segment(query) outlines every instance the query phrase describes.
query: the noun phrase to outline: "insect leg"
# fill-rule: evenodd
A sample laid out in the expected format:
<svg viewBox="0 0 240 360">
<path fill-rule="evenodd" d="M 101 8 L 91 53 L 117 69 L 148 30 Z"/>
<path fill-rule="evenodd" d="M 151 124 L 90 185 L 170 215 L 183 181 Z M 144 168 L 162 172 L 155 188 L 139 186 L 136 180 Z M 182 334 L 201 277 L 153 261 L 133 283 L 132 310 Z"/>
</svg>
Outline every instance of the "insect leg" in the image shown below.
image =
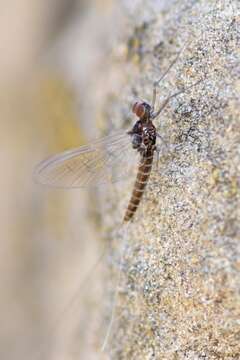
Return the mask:
<svg viewBox="0 0 240 360">
<path fill-rule="evenodd" d="M 161 141 L 165 144 L 163 145 L 167 146 L 167 144 L 161 135 L 157 132 L 156 131 L 156 136 L 161 139 Z"/>
<path fill-rule="evenodd" d="M 154 82 L 153 86 L 153 90 L 152 99 L 151 105 L 152 111 L 154 111 L 156 99 L 156 97 L 157 89 L 156 91 L 157 86 Z"/>
<path fill-rule="evenodd" d="M 159 153 L 160 155 L 160 150 L 159 145 L 158 147 L 157 145 L 155 150 L 157 154 L 157 158 L 156 167 L 158 171 L 159 161 L 159 157 L 160 159 Z"/>
<path fill-rule="evenodd" d="M 168 151 L 169 147 L 168 145 L 161 135 L 157 132 L 156 133 L 157 138 L 160 138 L 164 146 L 164 150 L 163 152 L 162 146 L 158 145 L 155 145 L 155 150 L 157 154 L 157 158 L 156 167 L 158 169 L 160 155 L 160 151 L 162 154 L 166 152 L 164 151 Z"/>
<path fill-rule="evenodd" d="M 194 87 L 206 79 L 204 78 L 203 78 L 199 80 L 192 85 L 184 89 L 180 90 L 179 91 L 174 93 L 166 98 L 163 103 L 160 107 L 156 112 L 152 114 L 152 119 L 154 119 L 159 116 L 159 115 L 162 111 L 167 105 L 171 99 L 176 97 L 181 94 L 184 93 L 190 89 Z"/>
<path fill-rule="evenodd" d="M 186 48 L 191 42 L 187 41 L 189 42 L 186 42 L 175 58 L 170 64 L 166 70 L 158 80 L 154 82 L 153 87 L 152 104 L 152 108 L 154 112 L 154 110 L 156 99 L 157 87 L 158 87 L 160 83 L 168 73 L 178 60 L 180 56 Z"/>
</svg>

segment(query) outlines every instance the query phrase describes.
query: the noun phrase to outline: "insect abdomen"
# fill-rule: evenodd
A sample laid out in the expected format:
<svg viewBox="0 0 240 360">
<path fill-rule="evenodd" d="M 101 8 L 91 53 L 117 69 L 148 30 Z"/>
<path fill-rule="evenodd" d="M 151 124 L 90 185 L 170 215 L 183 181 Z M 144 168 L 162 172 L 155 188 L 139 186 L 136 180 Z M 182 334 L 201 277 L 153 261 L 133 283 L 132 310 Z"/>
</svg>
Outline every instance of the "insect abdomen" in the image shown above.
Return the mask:
<svg viewBox="0 0 240 360">
<path fill-rule="evenodd" d="M 124 221 L 126 222 L 130 220 L 132 218 L 138 207 L 140 202 L 147 183 L 151 172 L 153 160 L 153 151 L 147 154 L 148 155 L 142 157 L 139 165 L 136 179 L 133 190 L 132 195 L 130 200 L 124 217 Z"/>
</svg>

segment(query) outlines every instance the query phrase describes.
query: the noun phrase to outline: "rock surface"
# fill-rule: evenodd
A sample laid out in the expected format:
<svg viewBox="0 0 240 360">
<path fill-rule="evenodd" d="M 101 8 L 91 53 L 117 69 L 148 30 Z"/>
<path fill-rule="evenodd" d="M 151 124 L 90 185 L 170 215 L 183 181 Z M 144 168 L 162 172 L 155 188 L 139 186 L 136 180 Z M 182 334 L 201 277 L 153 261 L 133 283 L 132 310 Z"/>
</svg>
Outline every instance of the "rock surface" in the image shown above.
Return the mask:
<svg viewBox="0 0 240 360">
<path fill-rule="evenodd" d="M 130 182 L 115 185 L 112 192 L 100 193 L 103 214 L 102 221 L 109 237 L 114 240 L 108 257 L 113 273 L 107 278 L 110 298 L 105 317 L 109 335 L 105 350 L 110 359 L 239 359 L 240 349 L 240 232 L 239 228 L 240 208 L 239 194 L 240 152 L 240 125 L 239 121 L 240 101 L 239 93 L 240 87 L 240 10 L 238 1 L 179 1 L 166 2 L 150 1 L 121 2 L 129 22 L 120 29 L 121 38 L 110 59 L 111 64 L 101 77 L 111 78 L 111 96 L 107 97 L 103 90 L 105 118 L 109 131 L 116 127 L 130 127 L 134 121 L 133 116 L 130 122 L 125 108 L 136 95 L 150 100 L 153 82 L 165 71 L 180 49 L 187 43 L 186 48 L 178 61 L 160 85 L 158 101 L 162 101 L 167 95 L 192 84 L 202 77 L 206 79 L 194 88 L 172 100 L 156 122 L 157 128 L 168 145 L 167 150 L 163 146 L 158 167 L 152 174 L 145 194 L 132 224 L 120 226 L 121 220 L 132 190 Z M 113 302 L 116 283 L 118 283 L 115 306 Z M 113 307 L 114 314 L 112 324 L 108 327 Z M 109 95 L 110 86 L 105 84 Z M 120 267 L 120 277 L 117 281 Z"/>
</svg>

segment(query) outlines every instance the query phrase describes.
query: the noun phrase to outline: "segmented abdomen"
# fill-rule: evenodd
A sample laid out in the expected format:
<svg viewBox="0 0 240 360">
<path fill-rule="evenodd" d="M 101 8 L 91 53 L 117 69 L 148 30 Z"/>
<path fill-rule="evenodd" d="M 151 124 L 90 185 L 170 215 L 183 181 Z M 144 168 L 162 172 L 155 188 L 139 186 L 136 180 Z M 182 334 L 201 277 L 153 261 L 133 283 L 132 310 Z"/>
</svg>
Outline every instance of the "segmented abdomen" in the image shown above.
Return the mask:
<svg viewBox="0 0 240 360">
<path fill-rule="evenodd" d="M 150 149 L 147 154 L 142 156 L 138 169 L 137 175 L 132 194 L 124 217 L 124 221 L 126 222 L 130 220 L 132 218 L 138 207 L 140 202 L 147 183 L 151 172 L 152 167 L 154 150 Z"/>
</svg>

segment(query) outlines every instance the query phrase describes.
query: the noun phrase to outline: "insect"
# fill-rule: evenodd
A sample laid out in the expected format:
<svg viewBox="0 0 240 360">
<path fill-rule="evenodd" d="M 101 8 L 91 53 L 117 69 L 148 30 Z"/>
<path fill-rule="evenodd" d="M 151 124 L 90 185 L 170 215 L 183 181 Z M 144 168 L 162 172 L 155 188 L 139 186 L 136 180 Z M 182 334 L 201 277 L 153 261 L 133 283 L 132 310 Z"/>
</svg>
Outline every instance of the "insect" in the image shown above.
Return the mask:
<svg viewBox="0 0 240 360">
<path fill-rule="evenodd" d="M 140 159 L 136 179 L 130 200 L 123 221 L 127 222 L 132 219 L 139 205 L 150 175 L 152 167 L 154 155 L 157 150 L 156 141 L 157 137 L 161 138 L 157 131 L 153 122 L 160 114 L 172 98 L 173 98 L 195 86 L 203 80 L 199 80 L 192 85 L 173 94 L 167 97 L 159 109 L 155 112 L 155 106 L 157 91 L 157 87 L 178 59 L 185 47 L 185 45 L 158 81 L 154 83 L 153 89 L 152 102 L 139 101 L 134 103 L 132 110 L 138 119 L 131 130 L 127 132 L 121 131 L 86 145 L 73 150 L 66 151 L 41 162 L 35 169 L 34 178 L 39 182 L 46 185 L 57 187 L 74 188 L 99 185 L 109 182 L 114 182 L 120 179 L 122 175 L 115 171 L 115 166 L 120 164 L 124 174 L 128 158 L 127 153 L 134 150 L 139 154 Z"/>
</svg>

